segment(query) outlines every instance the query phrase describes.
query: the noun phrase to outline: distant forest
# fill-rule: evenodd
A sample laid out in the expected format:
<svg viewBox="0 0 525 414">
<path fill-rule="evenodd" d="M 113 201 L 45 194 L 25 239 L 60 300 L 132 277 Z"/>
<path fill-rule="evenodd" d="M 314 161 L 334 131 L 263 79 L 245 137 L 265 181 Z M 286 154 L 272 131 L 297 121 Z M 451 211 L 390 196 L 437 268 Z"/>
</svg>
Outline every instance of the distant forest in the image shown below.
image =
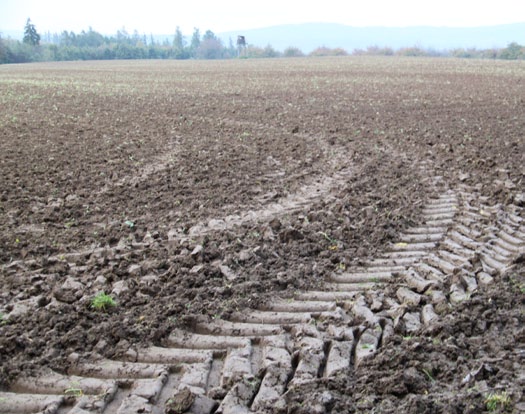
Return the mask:
<svg viewBox="0 0 525 414">
<path fill-rule="evenodd" d="M 135 31 L 129 34 L 124 28 L 111 36 L 105 36 L 91 29 L 77 33 L 64 31 L 59 34 L 46 34 L 43 39 L 29 18 L 25 24 L 23 41 L 0 37 L 0 64 L 53 61 L 136 59 L 215 59 L 301 57 L 306 55 L 299 49 L 291 46 L 281 51 L 275 50 L 270 44 L 263 48 L 247 44 L 239 44 L 230 38 L 228 45 L 224 45 L 221 39 L 208 29 L 203 35 L 196 27 L 189 41 L 183 36 L 178 26 L 172 40 L 156 41 L 153 36 L 142 35 Z M 350 52 L 340 48 L 319 47 L 308 54 L 308 56 L 379 55 L 420 56 L 445 56 L 450 57 L 504 59 L 512 60 L 525 59 L 525 46 L 512 42 L 505 48 L 493 49 L 456 49 L 444 51 L 429 50 L 418 47 L 408 47 L 395 50 L 387 47 L 369 47 L 365 49 L 356 49 Z"/>
</svg>

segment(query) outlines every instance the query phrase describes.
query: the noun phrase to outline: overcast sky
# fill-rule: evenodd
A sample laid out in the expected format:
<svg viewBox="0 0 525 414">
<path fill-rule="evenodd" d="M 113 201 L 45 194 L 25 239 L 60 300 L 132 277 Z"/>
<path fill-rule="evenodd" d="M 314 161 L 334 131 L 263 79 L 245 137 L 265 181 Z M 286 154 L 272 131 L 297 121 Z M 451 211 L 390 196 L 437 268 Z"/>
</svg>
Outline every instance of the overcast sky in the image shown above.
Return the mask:
<svg viewBox="0 0 525 414">
<path fill-rule="evenodd" d="M 215 33 L 293 23 L 320 22 L 338 23 L 355 26 L 415 26 L 419 25 L 467 27 L 510 23 L 525 22 L 525 0 L 355 0 L 290 1 L 282 0 L 247 1 L 231 0 L 148 0 L 142 1 L 122 0 L 0 0 L 0 31 L 22 30 L 26 20 L 29 16 L 39 32 L 60 32 L 64 30 L 79 32 L 90 27 L 105 34 L 113 34 L 124 26 L 129 33 L 135 30 L 147 34 L 172 34 L 178 25 L 185 34 L 191 34 L 195 26 L 202 31 L 211 30 Z"/>
</svg>

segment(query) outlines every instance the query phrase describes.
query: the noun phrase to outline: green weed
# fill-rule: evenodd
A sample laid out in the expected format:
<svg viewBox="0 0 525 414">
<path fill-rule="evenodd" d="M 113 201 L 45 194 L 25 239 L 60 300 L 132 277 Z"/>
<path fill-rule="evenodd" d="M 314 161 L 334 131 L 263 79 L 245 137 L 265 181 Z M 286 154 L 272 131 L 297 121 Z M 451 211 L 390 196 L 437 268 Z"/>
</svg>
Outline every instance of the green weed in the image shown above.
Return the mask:
<svg viewBox="0 0 525 414">
<path fill-rule="evenodd" d="M 91 304 L 91 308 L 95 310 L 107 311 L 110 308 L 116 306 L 116 303 L 114 299 L 109 295 L 103 292 L 101 292 L 98 294 L 92 299 Z"/>
<path fill-rule="evenodd" d="M 511 399 L 505 391 L 501 393 L 492 393 L 487 396 L 485 400 L 486 407 L 489 412 L 494 412 L 500 408 L 504 410 L 508 409 L 511 403 Z"/>
<path fill-rule="evenodd" d="M 65 390 L 64 392 L 66 396 L 71 396 L 76 397 L 78 398 L 83 396 L 84 394 L 82 389 L 80 388 L 73 388 L 73 387 Z"/>
<path fill-rule="evenodd" d="M 427 377 L 431 382 L 435 382 L 436 381 L 431 372 L 423 368 L 422 367 L 423 374 L 424 372 Z"/>
<path fill-rule="evenodd" d="M 68 229 L 74 226 L 75 224 L 75 219 L 72 219 L 72 220 L 65 222 L 64 227 Z"/>
<path fill-rule="evenodd" d="M 83 390 L 80 387 L 80 383 L 76 382 L 72 382 L 69 388 L 67 388 L 64 392 L 65 395 L 68 396 L 78 397 L 82 397 L 84 394 Z"/>
</svg>

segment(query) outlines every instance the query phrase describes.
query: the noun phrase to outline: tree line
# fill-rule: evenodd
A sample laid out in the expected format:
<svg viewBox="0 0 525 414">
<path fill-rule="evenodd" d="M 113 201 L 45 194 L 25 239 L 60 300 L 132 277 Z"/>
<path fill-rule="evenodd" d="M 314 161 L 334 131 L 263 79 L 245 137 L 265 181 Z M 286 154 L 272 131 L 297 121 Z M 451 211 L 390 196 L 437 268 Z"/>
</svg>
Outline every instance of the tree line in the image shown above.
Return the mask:
<svg viewBox="0 0 525 414">
<path fill-rule="evenodd" d="M 19 63 L 47 61 L 96 60 L 132 59 L 212 59 L 301 57 L 306 55 L 299 49 L 291 46 L 282 51 L 275 50 L 270 44 L 263 48 L 251 45 L 239 47 L 230 39 L 227 45 L 209 29 L 203 35 L 196 27 L 188 42 L 178 26 L 172 40 L 158 41 L 151 35 L 140 34 L 136 31 L 129 33 L 124 29 L 119 30 L 115 35 L 105 36 L 90 28 L 77 33 L 65 31 L 61 33 L 47 34 L 42 38 L 29 18 L 26 23 L 22 42 L 0 36 L 0 63 Z M 351 55 L 448 56 L 466 58 L 483 58 L 516 60 L 525 58 L 525 47 L 513 41 L 506 48 L 492 49 L 456 49 L 448 51 L 438 51 L 414 47 L 409 47 L 396 50 L 386 47 L 369 47 L 365 49 L 355 49 Z M 307 54 L 310 56 L 345 56 L 350 54 L 345 49 L 320 47 Z"/>
</svg>

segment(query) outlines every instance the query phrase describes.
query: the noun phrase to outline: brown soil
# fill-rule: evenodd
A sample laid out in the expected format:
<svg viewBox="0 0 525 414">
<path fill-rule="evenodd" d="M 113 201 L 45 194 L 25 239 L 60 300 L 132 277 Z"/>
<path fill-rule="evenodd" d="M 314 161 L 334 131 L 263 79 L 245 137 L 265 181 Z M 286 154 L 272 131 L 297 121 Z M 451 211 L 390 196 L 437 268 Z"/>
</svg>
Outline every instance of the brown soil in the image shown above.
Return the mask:
<svg viewBox="0 0 525 414">
<path fill-rule="evenodd" d="M 163 346 L 174 329 L 194 329 L 198 321 L 230 318 L 239 311 L 258 308 L 276 296 L 289 297 L 300 291 L 320 289 L 334 272 L 360 265 L 382 253 L 403 231 L 420 223 L 425 203 L 450 189 L 468 185 L 487 206 L 513 207 L 516 219 L 523 218 L 525 162 L 525 66 L 510 62 L 417 59 L 333 58 L 260 61 L 210 62 L 132 62 L 47 64 L 0 67 L 0 281 L 0 385 L 8 392 L 19 377 L 38 377 L 45 368 L 67 375 L 74 355 L 120 358 L 136 347 Z M 494 283 L 477 289 L 468 300 L 442 309 L 439 322 L 410 334 L 396 329 L 388 343 L 346 375 L 317 379 L 290 389 L 285 395 L 286 404 L 274 412 L 447 413 L 484 412 L 488 394 L 508 395 L 507 411 L 524 412 L 525 294 L 524 245 L 504 270 L 494 275 Z M 91 309 L 91 298 L 103 291 L 115 297 L 118 305 L 104 312 Z"/>
</svg>

